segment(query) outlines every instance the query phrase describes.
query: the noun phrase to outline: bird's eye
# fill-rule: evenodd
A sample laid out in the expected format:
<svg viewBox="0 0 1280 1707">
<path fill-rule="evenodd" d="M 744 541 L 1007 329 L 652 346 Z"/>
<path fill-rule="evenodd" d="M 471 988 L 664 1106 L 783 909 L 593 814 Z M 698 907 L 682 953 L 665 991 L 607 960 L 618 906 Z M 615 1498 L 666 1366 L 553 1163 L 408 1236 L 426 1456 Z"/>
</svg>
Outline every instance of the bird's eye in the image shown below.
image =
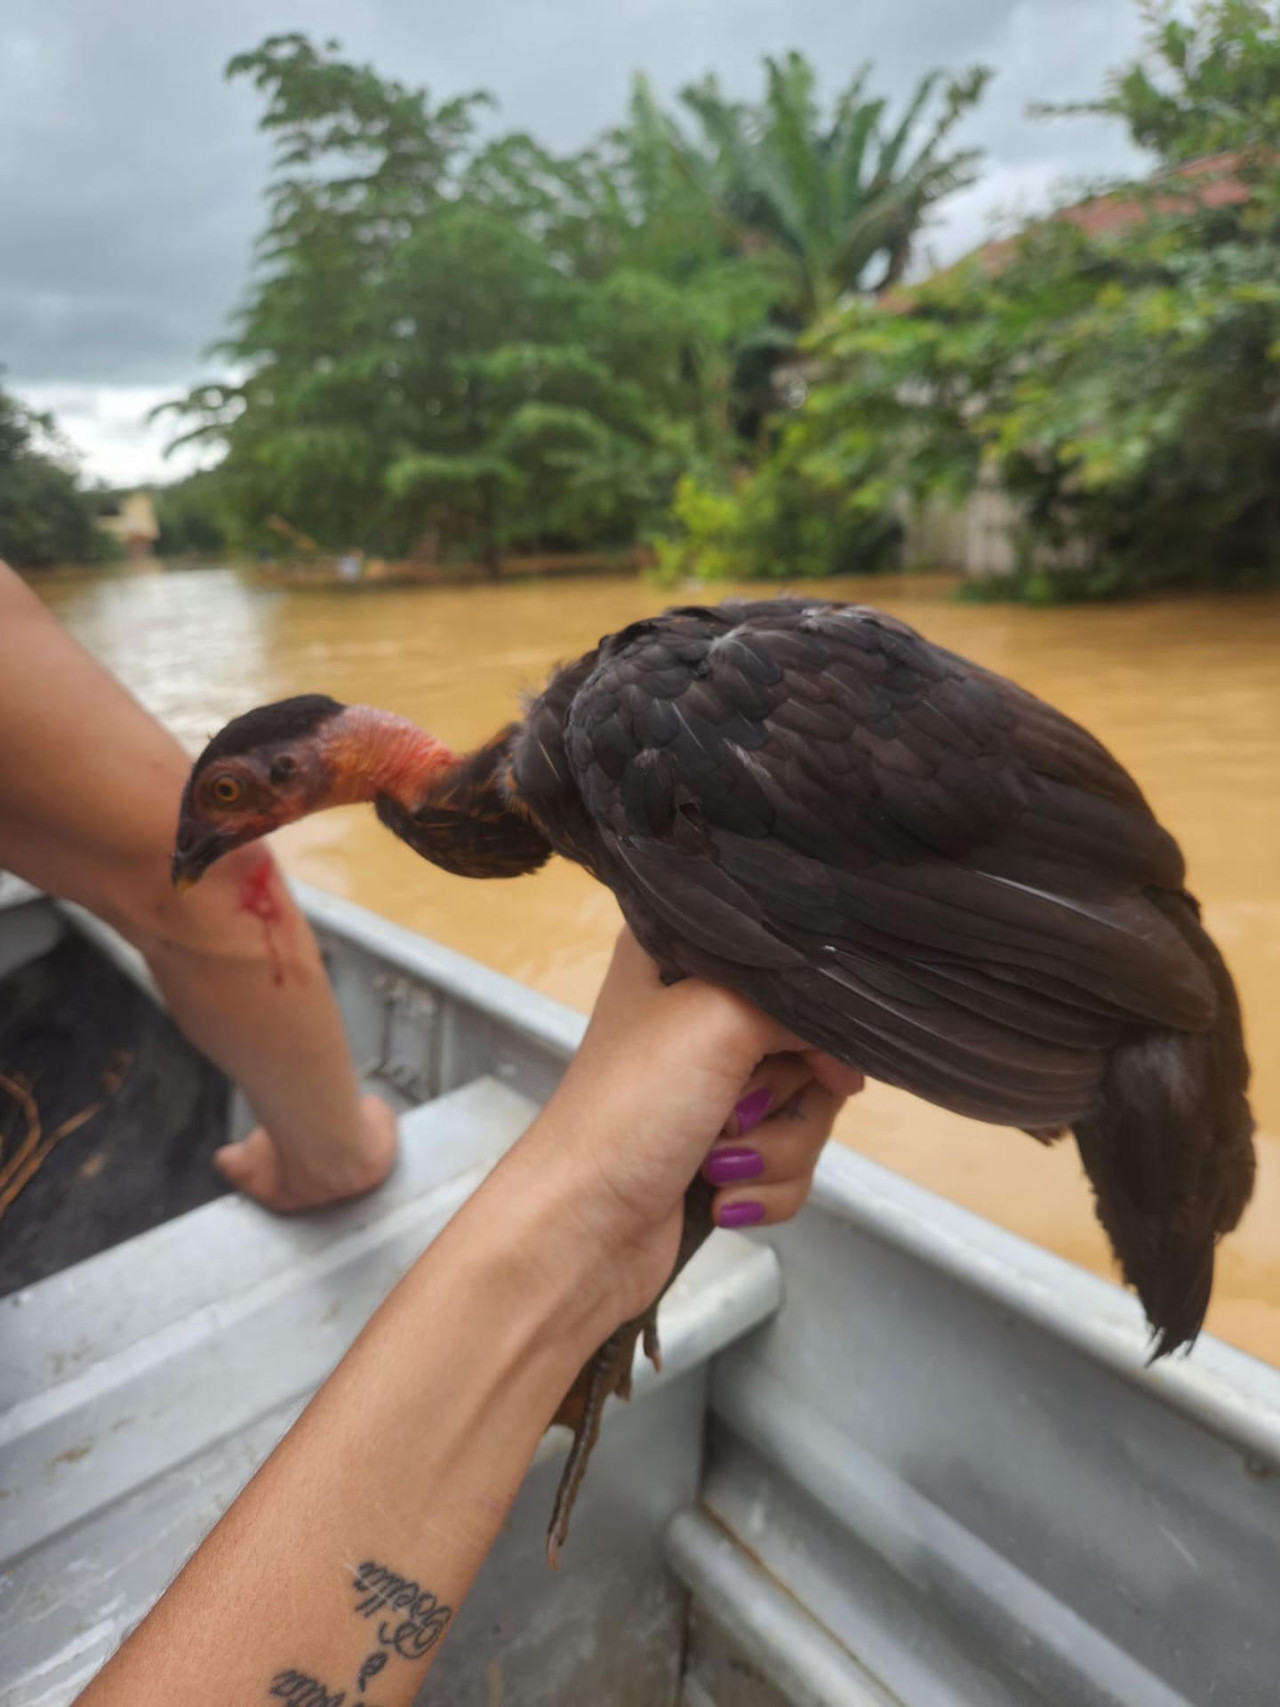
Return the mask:
<svg viewBox="0 0 1280 1707">
<path fill-rule="evenodd" d="M 212 785 L 212 791 L 215 798 L 224 805 L 230 805 L 237 802 L 241 794 L 241 786 L 236 779 L 228 775 L 224 775 L 217 778 Z"/>
</svg>

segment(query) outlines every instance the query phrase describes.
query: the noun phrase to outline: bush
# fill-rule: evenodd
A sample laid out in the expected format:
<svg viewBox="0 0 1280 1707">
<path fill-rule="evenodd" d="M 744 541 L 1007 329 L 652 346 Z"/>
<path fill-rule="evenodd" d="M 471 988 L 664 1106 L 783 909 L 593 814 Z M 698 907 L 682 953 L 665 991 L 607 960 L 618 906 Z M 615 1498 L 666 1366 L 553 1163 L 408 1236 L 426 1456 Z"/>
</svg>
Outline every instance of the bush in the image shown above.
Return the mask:
<svg viewBox="0 0 1280 1707">
<path fill-rule="evenodd" d="M 903 530 L 900 518 L 877 503 L 867 508 L 858 495 L 825 485 L 779 453 L 750 473 L 742 472 L 733 491 L 714 490 L 686 476 L 678 485 L 672 507 L 670 530 L 658 543 L 658 576 L 669 583 L 688 578 L 712 580 L 799 579 L 890 571 L 901 567 Z"/>
</svg>

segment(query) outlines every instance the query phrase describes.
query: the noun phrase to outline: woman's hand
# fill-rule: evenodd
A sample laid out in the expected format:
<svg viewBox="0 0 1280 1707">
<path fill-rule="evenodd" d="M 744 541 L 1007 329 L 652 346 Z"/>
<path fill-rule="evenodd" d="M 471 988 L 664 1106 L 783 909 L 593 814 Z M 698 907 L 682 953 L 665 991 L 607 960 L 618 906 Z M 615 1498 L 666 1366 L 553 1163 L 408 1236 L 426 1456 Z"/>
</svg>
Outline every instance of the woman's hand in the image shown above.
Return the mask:
<svg viewBox="0 0 1280 1707">
<path fill-rule="evenodd" d="M 719 1225 L 733 1227 L 780 1222 L 795 1214 L 806 1199 L 819 1152 L 845 1099 L 862 1088 L 863 1075 L 808 1047 L 740 997 L 694 979 L 667 987 L 629 931 L 622 932 L 581 1048 L 557 1091 L 513 1157 L 513 1164 L 549 1170 L 558 1177 L 568 1216 L 559 1235 L 587 1241 L 596 1253 L 596 1271 L 611 1291 L 612 1325 L 644 1310 L 667 1281 L 678 1244 L 684 1192 L 699 1169 L 716 1190 L 713 1213 Z"/>
<path fill-rule="evenodd" d="M 292 1157 L 292 1166 L 265 1126 L 258 1125 L 244 1139 L 222 1146 L 213 1156 L 214 1165 L 231 1186 L 276 1213 L 295 1213 L 344 1201 L 371 1192 L 384 1182 L 394 1164 L 397 1146 L 397 1119 L 391 1107 L 377 1095 L 364 1095 L 359 1101 L 357 1129 L 347 1150 L 319 1157 L 304 1154 Z"/>
</svg>

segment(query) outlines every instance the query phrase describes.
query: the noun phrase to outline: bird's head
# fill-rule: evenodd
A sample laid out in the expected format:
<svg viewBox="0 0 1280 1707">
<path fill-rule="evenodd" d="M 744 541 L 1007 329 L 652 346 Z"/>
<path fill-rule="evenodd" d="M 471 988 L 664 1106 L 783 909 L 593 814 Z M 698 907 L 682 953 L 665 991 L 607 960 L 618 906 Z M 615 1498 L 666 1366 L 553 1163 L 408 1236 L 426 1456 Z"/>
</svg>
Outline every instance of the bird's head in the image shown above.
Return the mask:
<svg viewBox="0 0 1280 1707">
<path fill-rule="evenodd" d="M 249 712 L 231 721 L 211 740 L 194 764 L 183 793 L 172 862 L 172 881 L 180 892 L 192 886 L 223 854 L 314 812 L 351 803 L 388 799 L 408 813 L 418 809 L 433 786 L 445 779 L 455 760 L 440 740 L 399 716 L 367 706 L 344 706 L 323 694 L 296 696 Z"/>
<path fill-rule="evenodd" d="M 173 883 L 180 892 L 191 887 L 214 862 L 233 849 L 344 798 L 340 743 L 333 742 L 347 709 L 324 694 L 300 696 L 255 709 L 233 720 L 214 736 L 194 764 L 183 792 L 171 869 Z"/>
</svg>

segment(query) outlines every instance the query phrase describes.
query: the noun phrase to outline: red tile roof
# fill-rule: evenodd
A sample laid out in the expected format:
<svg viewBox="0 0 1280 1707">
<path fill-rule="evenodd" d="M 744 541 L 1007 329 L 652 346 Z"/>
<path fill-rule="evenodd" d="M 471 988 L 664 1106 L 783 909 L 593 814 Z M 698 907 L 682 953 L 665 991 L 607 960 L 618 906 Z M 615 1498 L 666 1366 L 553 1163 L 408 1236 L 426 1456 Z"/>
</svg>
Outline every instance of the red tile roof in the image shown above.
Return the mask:
<svg viewBox="0 0 1280 1707">
<path fill-rule="evenodd" d="M 1135 194 L 1132 189 L 1122 189 L 1096 196 L 1055 212 L 1050 218 L 1074 224 L 1090 236 L 1105 236 L 1134 225 L 1150 212 L 1164 213 L 1186 208 L 1190 200 L 1203 207 L 1234 205 L 1246 200 L 1251 192 L 1239 175 L 1240 155 L 1235 151 L 1226 151 L 1194 159 L 1157 174 L 1148 182 L 1151 187 L 1178 179 L 1195 187 L 1193 199 L 1182 188 L 1153 196 Z M 992 240 L 932 276 L 940 277 L 969 260 L 978 260 L 991 275 L 999 272 L 1019 240 L 1016 236 Z M 885 294 L 880 304 L 891 312 L 902 313 L 911 307 L 915 292 L 909 287 L 900 287 Z"/>
</svg>

